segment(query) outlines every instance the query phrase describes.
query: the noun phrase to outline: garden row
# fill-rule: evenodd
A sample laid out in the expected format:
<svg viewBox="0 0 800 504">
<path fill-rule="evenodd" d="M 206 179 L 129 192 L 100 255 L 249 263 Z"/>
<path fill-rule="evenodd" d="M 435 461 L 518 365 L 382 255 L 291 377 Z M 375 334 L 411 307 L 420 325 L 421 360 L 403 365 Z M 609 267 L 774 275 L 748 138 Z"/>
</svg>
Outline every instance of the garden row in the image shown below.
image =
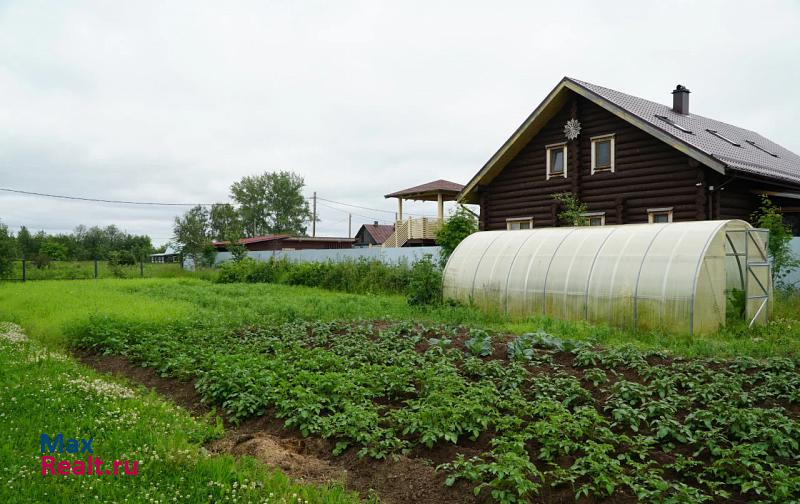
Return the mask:
<svg viewBox="0 0 800 504">
<path fill-rule="evenodd" d="M 354 449 L 362 456 L 381 459 L 402 453 L 432 459 L 448 474 L 447 483 L 466 479 L 479 494 L 501 502 L 521 502 L 571 493 L 578 498 L 658 501 L 662 502 L 757 501 L 785 502 L 800 495 L 800 377 L 797 358 L 712 360 L 680 359 L 661 352 L 642 352 L 629 347 L 602 349 L 555 338 L 543 332 L 507 337 L 475 329 L 402 323 L 282 323 L 234 328 L 202 321 L 153 324 L 98 316 L 70 329 L 73 345 L 122 356 L 172 377 L 194 382 L 205 403 L 221 406 L 234 422 L 257 415 L 274 415 L 302 434 L 330 440 L 334 454 Z"/>
</svg>

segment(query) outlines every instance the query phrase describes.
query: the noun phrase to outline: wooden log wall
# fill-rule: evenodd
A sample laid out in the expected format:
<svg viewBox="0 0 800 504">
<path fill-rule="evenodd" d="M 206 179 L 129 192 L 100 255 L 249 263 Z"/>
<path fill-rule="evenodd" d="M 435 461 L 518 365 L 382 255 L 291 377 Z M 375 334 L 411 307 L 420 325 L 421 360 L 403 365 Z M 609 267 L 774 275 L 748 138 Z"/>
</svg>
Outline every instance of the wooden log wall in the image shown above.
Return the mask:
<svg viewBox="0 0 800 504">
<path fill-rule="evenodd" d="M 673 220 L 678 221 L 706 218 L 707 204 L 705 188 L 696 184 L 703 183 L 707 169 L 681 152 L 622 120 L 586 99 L 576 95 L 529 143 L 490 184 L 481 189 L 481 213 L 483 229 L 505 229 L 508 218 L 533 216 L 535 228 L 559 225 L 551 194 L 559 192 L 574 192 L 594 212 L 605 212 L 606 224 L 644 223 L 648 221 L 647 208 L 673 207 Z M 562 130 L 565 124 L 573 116 L 580 121 L 582 129 L 578 139 L 568 142 L 567 177 L 546 178 L 546 145 L 567 141 Z M 613 133 L 615 137 L 615 172 L 591 173 L 591 137 Z M 726 201 L 719 212 L 727 211 Z"/>
</svg>

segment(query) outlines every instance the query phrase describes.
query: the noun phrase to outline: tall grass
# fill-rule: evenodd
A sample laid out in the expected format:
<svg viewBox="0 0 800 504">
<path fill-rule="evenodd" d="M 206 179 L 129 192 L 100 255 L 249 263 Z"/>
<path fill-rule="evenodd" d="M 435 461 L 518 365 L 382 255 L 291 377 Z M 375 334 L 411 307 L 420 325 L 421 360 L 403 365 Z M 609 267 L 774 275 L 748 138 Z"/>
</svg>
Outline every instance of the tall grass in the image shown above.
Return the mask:
<svg viewBox="0 0 800 504">
<path fill-rule="evenodd" d="M 560 321 L 542 317 L 511 319 L 499 314 L 484 313 L 468 306 L 410 306 L 403 295 L 352 294 L 307 287 L 272 284 L 217 284 L 191 279 L 145 279 L 60 282 L 42 282 L 0 285 L 0 319 L 16 321 L 29 328 L 34 336 L 47 342 L 60 345 L 65 343 L 64 328 L 94 315 L 116 317 L 156 324 L 184 321 L 231 327 L 246 324 L 300 320 L 329 320 L 346 319 L 412 321 L 467 326 L 518 334 L 542 329 L 560 337 L 592 341 L 602 345 L 632 344 L 642 348 L 658 348 L 689 356 L 751 356 L 800 355 L 800 297 L 797 293 L 776 295 L 773 323 L 765 327 L 752 330 L 737 326 L 706 335 L 673 334 L 655 331 L 631 331 L 586 323 Z"/>
</svg>

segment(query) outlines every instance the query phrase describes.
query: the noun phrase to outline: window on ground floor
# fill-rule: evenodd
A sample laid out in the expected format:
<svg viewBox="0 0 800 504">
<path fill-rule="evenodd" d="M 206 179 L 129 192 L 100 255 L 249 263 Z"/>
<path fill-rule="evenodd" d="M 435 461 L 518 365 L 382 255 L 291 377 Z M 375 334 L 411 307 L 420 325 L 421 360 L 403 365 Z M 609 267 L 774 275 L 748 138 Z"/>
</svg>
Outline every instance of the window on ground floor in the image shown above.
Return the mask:
<svg viewBox="0 0 800 504">
<path fill-rule="evenodd" d="M 648 214 L 648 223 L 668 223 L 673 222 L 673 207 L 667 207 L 665 208 L 652 208 L 647 210 Z"/>
<path fill-rule="evenodd" d="M 517 218 L 510 218 L 506 220 L 507 224 L 507 230 L 518 230 L 531 229 L 533 226 L 533 217 L 519 217 Z"/>
<path fill-rule="evenodd" d="M 586 218 L 589 226 L 601 226 L 605 225 L 605 212 L 586 212 L 581 215 Z"/>
</svg>

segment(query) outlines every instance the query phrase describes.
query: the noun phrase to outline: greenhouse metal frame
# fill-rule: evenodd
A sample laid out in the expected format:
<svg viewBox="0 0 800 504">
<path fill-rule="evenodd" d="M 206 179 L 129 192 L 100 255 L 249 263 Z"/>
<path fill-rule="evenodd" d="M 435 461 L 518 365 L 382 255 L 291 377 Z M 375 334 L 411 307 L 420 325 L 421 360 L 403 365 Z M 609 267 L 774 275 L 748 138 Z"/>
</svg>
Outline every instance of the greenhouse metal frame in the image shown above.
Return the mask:
<svg viewBox="0 0 800 504">
<path fill-rule="evenodd" d="M 515 316 L 544 315 L 567 320 L 580 320 L 636 329 L 664 329 L 674 332 L 707 333 L 725 325 L 730 294 L 739 292 L 744 317 L 749 326 L 767 323 L 771 306 L 771 269 L 767 254 L 768 232 L 740 220 L 696 221 L 659 224 L 634 224 L 617 226 L 536 228 L 529 230 L 479 232 L 469 236 L 456 248 L 445 267 L 443 284 L 445 297 L 472 303 L 483 309 Z"/>
</svg>

